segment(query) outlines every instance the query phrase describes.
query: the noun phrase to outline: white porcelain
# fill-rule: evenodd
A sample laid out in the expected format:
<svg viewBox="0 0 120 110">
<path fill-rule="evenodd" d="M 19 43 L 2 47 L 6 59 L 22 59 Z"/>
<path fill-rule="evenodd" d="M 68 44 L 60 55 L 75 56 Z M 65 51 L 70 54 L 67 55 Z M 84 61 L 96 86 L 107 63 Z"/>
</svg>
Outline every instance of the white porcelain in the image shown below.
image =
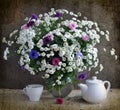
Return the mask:
<svg viewBox="0 0 120 110">
<path fill-rule="evenodd" d="M 98 80 L 96 76 L 93 76 L 91 81 L 90 79 L 88 80 L 86 80 L 86 84 L 83 84 L 81 83 L 77 85 L 81 88 L 82 95 L 82 98 L 88 102 L 93 103 L 99 103 L 106 99 L 107 95 L 111 85 L 109 81 L 106 81 Z M 105 83 L 106 84 L 108 85 L 106 89 L 105 87 Z"/>
<path fill-rule="evenodd" d="M 39 101 L 40 98 L 43 91 L 43 85 L 37 84 L 30 84 L 32 85 L 27 85 L 23 90 L 24 94 L 26 94 L 29 98 L 30 101 Z"/>
</svg>

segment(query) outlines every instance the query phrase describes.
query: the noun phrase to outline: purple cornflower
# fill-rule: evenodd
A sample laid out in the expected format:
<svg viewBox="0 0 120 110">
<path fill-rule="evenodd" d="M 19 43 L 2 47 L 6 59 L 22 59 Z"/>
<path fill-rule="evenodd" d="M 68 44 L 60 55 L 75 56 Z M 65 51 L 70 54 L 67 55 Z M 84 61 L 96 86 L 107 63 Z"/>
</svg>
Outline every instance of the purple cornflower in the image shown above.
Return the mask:
<svg viewBox="0 0 120 110">
<path fill-rule="evenodd" d="M 79 80 L 83 80 L 87 78 L 87 74 L 85 73 L 81 73 L 83 74 L 79 74 L 78 77 Z"/>
<path fill-rule="evenodd" d="M 30 58 L 33 59 L 37 59 L 39 56 L 38 52 L 35 50 L 31 50 L 31 52 L 29 54 Z"/>
<path fill-rule="evenodd" d="M 38 18 L 39 17 L 35 14 L 32 14 L 32 15 L 28 23 L 23 26 L 23 29 L 28 29 L 28 28 L 33 26 Z"/>
<path fill-rule="evenodd" d="M 76 53 L 76 58 L 83 58 L 83 55 L 80 51 Z"/>
<path fill-rule="evenodd" d="M 32 14 L 31 19 L 32 20 L 33 19 L 37 20 L 38 18 L 39 17 L 35 14 Z"/>
<path fill-rule="evenodd" d="M 35 22 L 36 21 L 32 21 L 32 20 L 28 22 L 27 25 L 28 28 L 33 26 Z"/>
<path fill-rule="evenodd" d="M 51 43 L 49 42 L 53 41 L 54 36 L 52 35 L 54 34 L 48 34 L 44 37 L 43 42 L 45 45 Z"/>
<path fill-rule="evenodd" d="M 63 14 L 60 12 L 55 12 L 57 13 L 53 16 L 56 17 L 62 17 Z"/>
</svg>

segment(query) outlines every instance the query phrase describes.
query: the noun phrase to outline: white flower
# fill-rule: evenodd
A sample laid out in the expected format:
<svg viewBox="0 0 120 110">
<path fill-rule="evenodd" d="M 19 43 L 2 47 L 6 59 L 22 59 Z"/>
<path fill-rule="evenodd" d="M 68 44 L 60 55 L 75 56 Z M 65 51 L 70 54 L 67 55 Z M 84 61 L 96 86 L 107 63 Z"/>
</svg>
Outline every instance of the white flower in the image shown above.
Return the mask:
<svg viewBox="0 0 120 110">
<path fill-rule="evenodd" d="M 60 81 L 58 81 L 57 84 L 60 85 L 63 83 Z"/>
<path fill-rule="evenodd" d="M 107 41 L 110 41 L 110 39 L 108 35 L 106 34 L 105 36 Z"/>
<path fill-rule="evenodd" d="M 40 56 L 44 56 L 43 57 L 47 54 L 44 52 L 40 54 L 42 55 Z"/>
<path fill-rule="evenodd" d="M 3 43 L 7 43 L 7 41 L 5 37 L 3 37 L 2 42 Z"/>
<path fill-rule="evenodd" d="M 54 52 L 52 50 L 50 53 L 51 56 L 54 56 Z"/>
<path fill-rule="evenodd" d="M 35 72 L 34 71 L 30 71 L 30 74 L 35 75 Z"/>
<path fill-rule="evenodd" d="M 50 54 L 47 54 L 47 58 L 51 57 L 50 56 Z"/>
<path fill-rule="evenodd" d="M 20 50 L 17 50 L 17 54 L 20 54 Z M 21 54 L 23 55 L 22 52 Z"/>
<path fill-rule="evenodd" d="M 117 54 L 116 56 L 115 54 L 115 60 L 119 59 L 118 58 Z"/>
<path fill-rule="evenodd" d="M 105 35 L 105 34 L 102 30 L 100 33 L 101 35 Z"/>
<path fill-rule="evenodd" d="M 30 19 L 27 17 L 23 20 L 28 21 Z"/>
<path fill-rule="evenodd" d="M 56 84 L 54 83 L 52 84 L 53 88 Z"/>
<path fill-rule="evenodd" d="M 36 26 L 39 26 L 41 22 L 40 22 L 39 18 L 35 23 Z"/>
<path fill-rule="evenodd" d="M 3 58 L 6 60 L 7 60 L 7 57 L 9 53 L 9 48 L 7 46 L 6 49 L 5 49 Z"/>
<path fill-rule="evenodd" d="M 62 79 L 61 78 L 61 76 L 58 76 L 58 80 Z"/>
<path fill-rule="evenodd" d="M 115 49 L 113 47 L 110 51 L 111 55 L 115 55 Z"/>
<path fill-rule="evenodd" d="M 109 36 L 109 31 L 107 30 L 106 31 L 106 32 Z"/>
<path fill-rule="evenodd" d="M 106 49 L 106 48 L 103 48 L 104 52 L 108 51 Z"/>
<path fill-rule="evenodd" d="M 68 67 L 66 67 L 66 69 L 68 72 L 72 72 L 73 70 L 70 66 Z"/>
<path fill-rule="evenodd" d="M 46 73 L 45 76 L 45 78 L 49 78 L 50 76 L 50 75 Z"/>
<path fill-rule="evenodd" d="M 18 32 L 18 30 L 14 30 L 12 33 L 11 32 L 9 36 L 11 39 L 12 36 Z"/>
<path fill-rule="evenodd" d="M 39 48 L 43 45 L 43 41 L 44 40 L 40 39 L 37 44 L 37 48 L 38 46 Z"/>
<path fill-rule="evenodd" d="M 61 58 L 63 59 L 61 60 L 66 61 L 66 58 L 64 57 Z"/>
<path fill-rule="evenodd" d="M 59 52 L 59 54 L 61 57 L 65 55 L 65 51 L 61 48 Z"/>
<path fill-rule="evenodd" d="M 95 74 L 99 74 L 98 70 L 97 72 L 96 70 Z"/>
<path fill-rule="evenodd" d="M 99 69 L 100 73 L 103 69 L 104 68 L 102 64 L 100 64 L 100 71 Z"/>
</svg>

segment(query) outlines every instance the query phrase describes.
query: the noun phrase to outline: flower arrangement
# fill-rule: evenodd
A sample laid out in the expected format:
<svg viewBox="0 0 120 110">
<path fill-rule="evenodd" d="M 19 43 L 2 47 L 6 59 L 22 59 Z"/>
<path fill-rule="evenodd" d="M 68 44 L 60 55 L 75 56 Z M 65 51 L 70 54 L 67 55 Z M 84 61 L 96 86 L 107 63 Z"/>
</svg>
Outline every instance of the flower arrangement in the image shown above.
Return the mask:
<svg viewBox="0 0 120 110">
<path fill-rule="evenodd" d="M 97 23 L 89 20 L 88 21 L 86 17 L 82 18 L 81 13 L 77 13 L 77 14 L 68 11 L 64 9 L 55 10 L 53 7 L 50 12 L 38 15 L 40 16 L 38 17 L 37 15 L 33 14 L 30 18 L 26 18 L 27 22 L 27 23 L 23 25 L 19 31 L 17 30 L 13 31 L 10 35 L 10 38 L 15 40 L 6 40 L 6 38 L 3 38 L 3 42 L 8 44 L 9 46 L 13 46 L 13 44 L 17 44 L 18 48 L 15 52 L 19 55 L 19 65 L 30 72 L 30 73 L 34 75 L 40 73 L 41 71 L 45 71 L 42 74 L 50 88 L 61 89 L 65 84 L 72 83 L 76 78 L 77 77 L 81 80 L 85 79 L 87 75 L 88 74 L 82 73 L 78 75 L 78 73 L 83 71 L 87 69 L 90 71 L 93 68 L 97 68 L 95 67 L 100 66 L 100 71 L 102 71 L 103 67 L 101 63 L 99 66 L 98 50 L 96 46 L 100 42 L 101 38 L 106 38 L 107 41 L 110 41 L 109 36 L 109 32 L 100 30 Z M 4 52 L 4 59 L 7 60 L 7 57 L 9 53 L 9 49 L 8 46 Z M 111 55 L 115 55 L 115 59 L 117 59 L 117 56 L 115 54 L 115 49 L 112 48 L 111 53 Z M 106 51 L 105 47 L 103 51 Z"/>
</svg>

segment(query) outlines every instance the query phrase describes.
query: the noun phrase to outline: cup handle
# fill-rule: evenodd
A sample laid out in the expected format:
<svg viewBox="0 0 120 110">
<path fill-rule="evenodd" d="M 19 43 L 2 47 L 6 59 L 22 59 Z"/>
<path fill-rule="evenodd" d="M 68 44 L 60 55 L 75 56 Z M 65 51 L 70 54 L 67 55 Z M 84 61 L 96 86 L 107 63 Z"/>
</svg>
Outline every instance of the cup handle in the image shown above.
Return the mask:
<svg viewBox="0 0 120 110">
<path fill-rule="evenodd" d="M 103 82 L 105 86 L 106 82 L 107 84 L 108 85 L 106 91 L 107 91 L 107 95 L 110 89 L 111 85 L 109 81 L 105 81 Z"/>
<path fill-rule="evenodd" d="M 22 90 L 25 95 L 27 95 L 27 93 L 26 88 L 22 88 L 24 89 Z"/>
</svg>

